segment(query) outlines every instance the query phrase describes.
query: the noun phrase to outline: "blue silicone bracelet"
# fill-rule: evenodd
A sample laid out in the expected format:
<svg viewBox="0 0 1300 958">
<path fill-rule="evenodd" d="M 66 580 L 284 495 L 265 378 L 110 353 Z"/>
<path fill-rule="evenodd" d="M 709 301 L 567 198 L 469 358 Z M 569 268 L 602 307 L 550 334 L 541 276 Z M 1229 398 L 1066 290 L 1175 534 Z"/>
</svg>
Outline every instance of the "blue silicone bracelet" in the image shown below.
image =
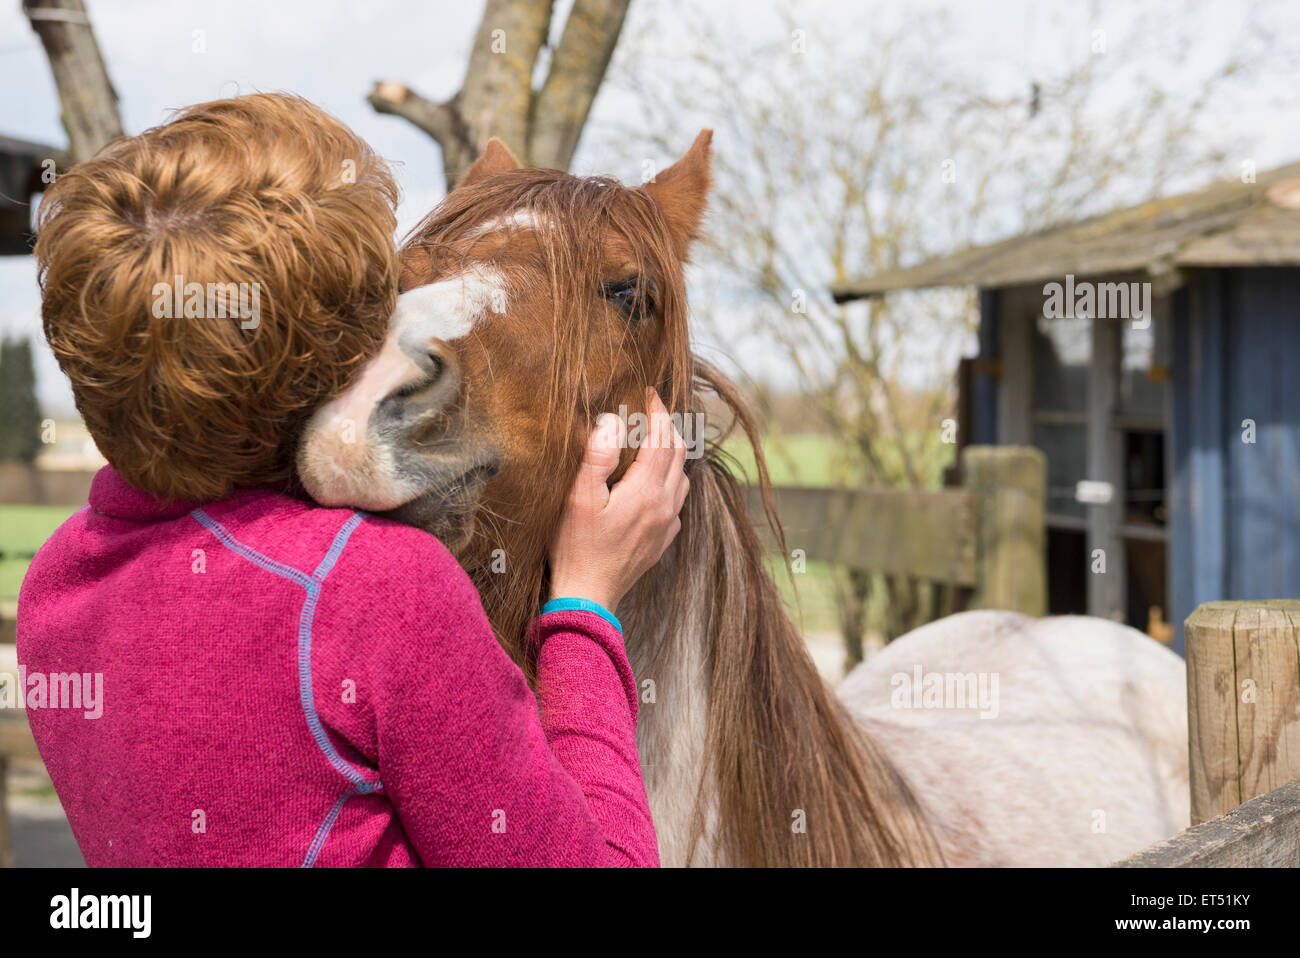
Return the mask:
<svg viewBox="0 0 1300 958">
<path fill-rule="evenodd" d="M 585 598 L 567 597 L 553 598 L 545 603 L 541 610 L 541 614 L 563 611 L 584 611 L 596 614 L 615 627 L 621 635 L 623 631 L 620 621 L 614 615 L 597 602 Z"/>
</svg>

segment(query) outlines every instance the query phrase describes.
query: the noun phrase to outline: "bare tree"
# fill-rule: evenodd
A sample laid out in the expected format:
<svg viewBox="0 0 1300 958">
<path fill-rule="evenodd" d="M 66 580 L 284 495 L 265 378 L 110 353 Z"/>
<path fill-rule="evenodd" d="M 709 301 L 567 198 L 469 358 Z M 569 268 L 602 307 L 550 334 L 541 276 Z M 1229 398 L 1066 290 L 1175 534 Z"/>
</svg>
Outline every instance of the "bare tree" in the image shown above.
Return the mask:
<svg viewBox="0 0 1300 958">
<path fill-rule="evenodd" d="M 434 101 L 393 80 L 376 83 L 368 99 L 376 111 L 403 117 L 433 137 L 442 149 L 447 186 L 451 189 L 493 135 L 503 139 L 527 165 L 567 169 L 619 38 L 630 0 L 576 0 L 560 39 L 551 54 L 543 83 L 534 90 L 533 78 L 547 46 L 555 0 L 487 0 L 461 89 L 447 101 Z"/>
<path fill-rule="evenodd" d="M 23 9 L 43 45 L 51 66 L 60 101 L 61 119 L 69 138 L 69 152 L 74 163 L 87 159 L 107 143 L 124 132 L 118 108 L 118 101 L 82 0 L 24 0 Z"/>
<path fill-rule="evenodd" d="M 622 151 L 630 166 L 648 156 L 671 154 L 674 143 L 699 125 L 715 126 L 715 179 L 709 232 L 716 241 L 702 262 L 718 294 L 713 337 L 727 344 L 745 334 L 775 348 L 840 442 L 841 474 L 855 483 L 912 487 L 937 485 L 954 448 L 940 441 L 942 420 L 950 414 L 953 345 L 967 341 L 976 319 L 970 290 L 909 294 L 839 306 L 827 293 L 832 284 L 1161 194 L 1191 173 L 1207 180 L 1245 147 L 1199 124 L 1226 92 L 1269 58 L 1269 41 L 1248 23 L 1240 38 L 1224 38 L 1225 57 L 1190 82 L 1177 68 L 1195 20 L 1170 24 L 1157 12 L 1138 18 L 1126 35 L 1100 38 L 1061 31 L 1062 44 L 1075 57 L 1045 76 L 1025 75 L 1022 94 L 989 83 L 967 58 L 947 57 L 953 33 L 941 14 L 909 16 L 893 27 L 803 15 L 792 5 L 782 26 L 762 39 L 675 3 L 665 15 L 688 24 L 664 50 L 653 31 L 637 29 L 609 82 L 627 89 L 642 109 L 621 128 L 608 129 L 610 151 Z M 897 577 L 881 576 L 875 624 L 890 638 L 938 614 L 937 591 Z M 862 628 L 866 581 L 840 576 L 840 615 L 846 631 Z M 851 654 L 861 647 L 859 636 L 848 636 Z"/>
</svg>

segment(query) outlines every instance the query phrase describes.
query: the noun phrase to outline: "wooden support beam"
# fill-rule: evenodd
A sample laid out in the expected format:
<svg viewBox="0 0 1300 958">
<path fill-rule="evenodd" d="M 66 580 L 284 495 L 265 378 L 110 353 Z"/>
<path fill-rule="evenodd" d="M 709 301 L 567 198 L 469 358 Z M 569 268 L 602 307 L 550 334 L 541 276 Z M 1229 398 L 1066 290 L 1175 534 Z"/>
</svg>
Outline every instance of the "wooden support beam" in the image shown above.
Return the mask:
<svg viewBox="0 0 1300 958">
<path fill-rule="evenodd" d="M 1185 622 L 1187 665 L 1191 818 L 1194 825 L 1223 814 L 1242 803 L 1300 777 L 1300 599 L 1247 602 L 1214 602 L 1202 604 Z"/>
<path fill-rule="evenodd" d="M 972 607 L 1016 611 L 1037 617 L 1047 613 L 1045 501 L 1046 495 L 1046 456 L 1037 448 L 1010 446 L 970 446 L 962 451 L 962 471 L 965 485 L 974 498 L 976 530 L 976 584 Z"/>
<path fill-rule="evenodd" d="M 1122 350 L 1121 327 L 1119 321 L 1094 319 L 1092 323 L 1093 352 L 1089 383 L 1087 441 L 1087 465 L 1088 479 L 1109 484 L 1112 490 L 1111 502 L 1088 505 L 1087 561 L 1088 565 L 1088 611 L 1090 615 L 1124 621 L 1127 603 L 1126 586 L 1127 580 L 1124 544 L 1119 532 L 1124 513 L 1125 482 L 1120 433 L 1115 427 L 1114 419 L 1118 404 Z M 1104 572 L 1099 571 L 1098 558 L 1104 558 Z"/>
<path fill-rule="evenodd" d="M 998 391 L 997 444 L 1003 446 L 1033 444 L 1033 396 L 1035 313 L 1030 313 L 1019 297 L 1009 297 L 999 316 L 999 359 L 1001 373 Z M 1036 304 L 1041 308 L 1041 297 Z"/>
<path fill-rule="evenodd" d="M 999 292 L 994 289 L 981 289 L 979 295 L 979 354 L 972 363 L 970 432 L 965 441 L 971 444 L 992 444 L 997 442 L 998 380 L 1000 369 L 995 369 L 999 359 L 998 314 Z"/>
</svg>

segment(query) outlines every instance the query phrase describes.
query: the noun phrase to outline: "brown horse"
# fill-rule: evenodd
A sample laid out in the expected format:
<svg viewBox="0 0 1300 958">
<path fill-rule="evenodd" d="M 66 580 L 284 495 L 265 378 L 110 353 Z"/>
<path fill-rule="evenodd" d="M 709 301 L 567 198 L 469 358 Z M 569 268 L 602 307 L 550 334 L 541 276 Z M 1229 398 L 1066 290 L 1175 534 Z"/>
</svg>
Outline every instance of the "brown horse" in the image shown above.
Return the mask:
<svg viewBox="0 0 1300 958">
<path fill-rule="evenodd" d="M 312 417 L 300 446 L 299 473 L 307 489 L 320 503 L 365 507 L 429 529 L 454 550 L 477 586 L 500 641 L 517 659 L 524 630 L 545 596 L 545 551 L 596 416 L 622 407 L 640 411 L 649 384 L 679 416 L 699 415 L 706 394 L 719 398 L 754 447 L 772 525 L 779 536 L 754 423 L 732 383 L 691 353 L 682 265 L 703 217 L 709 185 L 710 131 L 703 132 L 683 158 L 640 189 L 554 171 L 522 170 L 506 147 L 494 140 L 459 185 L 412 234 L 403 250 L 402 292 L 385 347 L 351 388 Z M 851 701 L 857 720 L 822 682 L 765 566 L 742 491 L 715 436 L 688 465 L 691 483 L 678 541 L 619 609 L 643 700 L 638 741 L 664 862 L 760 865 L 1009 862 L 1021 860 L 984 833 L 1000 829 L 980 808 L 917 791 L 934 789 L 934 767 L 972 775 L 965 750 L 934 765 L 911 751 L 909 725 L 870 714 L 874 701 Z M 1125 727 L 1135 747 L 1107 765 L 1108 789 L 1142 789 L 1136 823 L 1115 841 L 1094 843 L 1086 860 L 1100 862 L 1177 830 L 1179 812 L 1162 813 L 1178 775 L 1147 731 Z M 1161 660 L 1150 694 L 1169 697 L 1171 664 Z M 1020 819 L 1018 840 L 1035 849 L 1032 821 Z M 1043 644 L 1020 622 L 997 629 L 1022 633 L 1032 648 Z M 1144 702 L 1129 725 L 1150 719 Z"/>
</svg>

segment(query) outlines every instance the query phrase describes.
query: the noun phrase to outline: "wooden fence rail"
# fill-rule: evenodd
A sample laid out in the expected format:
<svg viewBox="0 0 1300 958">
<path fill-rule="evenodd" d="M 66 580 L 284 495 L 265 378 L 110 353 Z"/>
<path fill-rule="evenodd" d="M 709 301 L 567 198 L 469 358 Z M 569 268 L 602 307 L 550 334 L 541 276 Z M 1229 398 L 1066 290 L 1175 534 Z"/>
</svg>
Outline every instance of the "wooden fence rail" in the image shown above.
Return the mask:
<svg viewBox="0 0 1300 958">
<path fill-rule="evenodd" d="M 776 489 L 777 504 L 790 547 L 803 549 L 807 558 L 839 563 L 868 571 L 904 574 L 939 583 L 969 587 L 975 590 L 973 607 L 1002 608 L 1039 616 L 1046 613 L 1045 496 L 1047 467 L 1042 452 L 1030 447 L 971 447 L 963 449 L 961 463 L 966 486 L 930 491 L 891 489 L 838 490 L 783 487 Z M 16 464 L 0 464 L 0 503 L 84 506 L 94 470 L 44 470 Z M 761 513 L 756 490 L 751 488 L 751 507 Z"/>
<path fill-rule="evenodd" d="M 970 447 L 962 451 L 963 487 L 929 491 L 893 489 L 823 489 L 778 486 L 773 492 L 789 550 L 801 550 L 806 559 L 837 563 L 865 571 L 906 575 L 939 583 L 973 588 L 972 608 L 997 608 L 1037 615 L 1046 614 L 1045 458 L 1039 450 L 1026 447 Z M 749 489 L 751 512 L 761 517 L 762 507 L 756 486 Z"/>
<path fill-rule="evenodd" d="M 1196 825 L 1169 839 L 1151 846 L 1136 855 L 1117 863 L 1118 867 L 1300 867 L 1300 779 L 1264 795 L 1253 798 L 1224 815 Z"/>
<path fill-rule="evenodd" d="M 43 469 L 21 463 L 0 463 L 0 504 L 81 506 L 86 504 L 91 482 L 97 470 L 91 469 Z"/>
</svg>

